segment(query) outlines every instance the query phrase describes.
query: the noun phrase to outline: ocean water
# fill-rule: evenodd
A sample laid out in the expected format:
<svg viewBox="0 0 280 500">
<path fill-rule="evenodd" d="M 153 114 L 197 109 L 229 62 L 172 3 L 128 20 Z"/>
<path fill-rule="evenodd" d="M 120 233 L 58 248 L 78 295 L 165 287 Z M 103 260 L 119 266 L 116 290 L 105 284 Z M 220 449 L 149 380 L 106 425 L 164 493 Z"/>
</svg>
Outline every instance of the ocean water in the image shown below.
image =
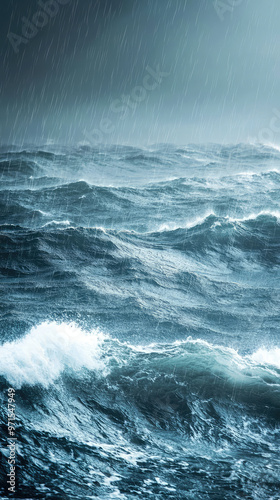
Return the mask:
<svg viewBox="0 0 280 500">
<path fill-rule="evenodd" d="M 280 273 L 280 152 L 276 147 L 265 145 L 215 145 L 178 147 L 167 144 L 158 144 L 148 149 L 119 146 L 66 148 L 51 146 L 1 147 L 0 152 L 0 331 L 1 439 L 2 465 L 0 470 L 1 498 L 34 499 L 106 499 L 280 500 L 280 341 L 279 337 Z M 16 495 L 7 493 L 7 390 L 11 386 L 16 392 Z"/>
</svg>

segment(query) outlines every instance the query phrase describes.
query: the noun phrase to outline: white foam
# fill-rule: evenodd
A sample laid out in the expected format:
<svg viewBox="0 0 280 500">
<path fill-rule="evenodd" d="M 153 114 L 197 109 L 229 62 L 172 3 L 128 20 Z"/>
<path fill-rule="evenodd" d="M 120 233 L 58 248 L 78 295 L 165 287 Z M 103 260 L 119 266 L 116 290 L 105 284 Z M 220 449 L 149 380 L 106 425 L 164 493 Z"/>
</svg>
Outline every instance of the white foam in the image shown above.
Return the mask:
<svg viewBox="0 0 280 500">
<path fill-rule="evenodd" d="M 180 225 L 176 224 L 175 222 L 165 223 L 159 226 L 159 228 L 154 232 L 158 232 L 173 231 L 179 229 L 187 229 L 200 225 L 204 223 L 208 217 L 212 216 L 216 216 L 214 212 L 209 212 L 204 215 L 205 216 L 199 217 L 198 217 L 190 221 Z"/>
<path fill-rule="evenodd" d="M 262 365 L 266 365 L 273 366 L 280 369 L 280 348 L 275 348 L 270 350 L 264 349 L 266 348 L 261 348 L 250 357 L 253 361 Z"/>
<path fill-rule="evenodd" d="M 270 147 L 270 148 L 275 150 L 279 152 L 280 152 L 280 146 L 275 143 L 271 142 L 266 142 L 268 143 L 264 143 L 265 146 Z"/>
<path fill-rule="evenodd" d="M 213 212 L 208 212 L 203 216 L 195 219 L 189 222 L 181 224 L 176 224 L 175 222 L 165 223 L 160 226 L 155 232 L 159 232 L 172 231 L 179 229 L 189 229 L 201 225 L 206 221 L 208 217 L 219 217 Z M 221 217 L 221 220 L 232 223 L 237 223 L 255 220 L 261 216 L 266 215 L 271 217 L 275 217 L 279 222 L 280 218 L 280 211 L 272 211 L 264 210 L 257 213 L 251 213 L 245 216 L 240 218 L 236 217 L 236 218 L 228 216 Z M 213 227 L 221 225 L 221 221 L 215 221 Z"/>
<path fill-rule="evenodd" d="M 37 212 L 44 216 L 50 216 L 51 214 L 47 212 L 43 211 L 39 209 L 38 208 Z"/>
<path fill-rule="evenodd" d="M 55 381 L 66 370 L 71 370 L 77 372 L 85 368 L 92 370 L 104 370 L 106 365 L 100 360 L 101 352 L 101 347 L 104 336 L 100 332 L 95 330 L 90 333 L 85 332 L 73 324 L 57 323 L 54 322 L 50 323 L 44 323 L 31 329 L 30 333 L 16 341 L 6 343 L 0 347 L 0 375 L 4 376 L 11 385 L 15 388 L 19 388 L 26 384 L 31 385 L 42 384 L 45 388 Z"/>
<path fill-rule="evenodd" d="M 46 227 L 52 225 L 61 225 L 68 226 L 70 225 L 70 221 L 69 220 L 65 220 L 61 221 L 51 220 L 53 221 L 48 222 L 41 227 Z"/>
</svg>

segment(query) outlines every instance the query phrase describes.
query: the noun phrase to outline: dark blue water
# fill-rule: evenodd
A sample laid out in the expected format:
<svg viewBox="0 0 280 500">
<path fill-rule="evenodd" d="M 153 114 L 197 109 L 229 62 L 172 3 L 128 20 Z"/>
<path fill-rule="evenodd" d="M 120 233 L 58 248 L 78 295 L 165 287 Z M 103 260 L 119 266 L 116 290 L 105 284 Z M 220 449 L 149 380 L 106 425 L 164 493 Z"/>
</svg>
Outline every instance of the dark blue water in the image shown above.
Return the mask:
<svg viewBox="0 0 280 500">
<path fill-rule="evenodd" d="M 7 448 L 7 388 L 16 389 L 17 487 L 15 498 L 34 499 L 123 499 L 280 500 L 280 361 L 279 316 L 280 292 L 280 151 L 270 146 L 193 146 L 183 147 L 161 144 L 144 150 L 125 146 L 100 148 L 4 147 L 0 150 L 0 326 L 1 444 L 3 463 L 0 473 L 2 499 L 6 498 Z"/>
</svg>

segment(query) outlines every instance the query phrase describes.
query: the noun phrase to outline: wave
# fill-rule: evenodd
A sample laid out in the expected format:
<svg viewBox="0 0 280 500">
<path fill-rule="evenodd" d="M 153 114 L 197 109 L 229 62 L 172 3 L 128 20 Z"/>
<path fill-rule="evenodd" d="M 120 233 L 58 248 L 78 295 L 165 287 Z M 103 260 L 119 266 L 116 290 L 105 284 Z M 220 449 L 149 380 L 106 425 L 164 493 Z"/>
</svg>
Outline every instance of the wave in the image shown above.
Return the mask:
<svg viewBox="0 0 280 500">
<path fill-rule="evenodd" d="M 242 265 L 243 259 L 245 258 L 263 265 L 280 265 L 280 228 L 278 212 L 263 212 L 256 215 L 248 216 L 243 219 L 224 217 L 219 217 L 214 214 L 207 215 L 205 218 L 198 219 L 186 225 L 185 227 L 179 226 L 177 228 L 169 224 L 162 225 L 158 231 L 147 234 L 145 239 L 152 247 L 160 249 L 169 248 L 196 255 L 206 255 L 210 258 L 214 256 L 221 258 L 226 261 L 229 266 L 234 263 L 238 262 Z M 242 257 L 237 251 L 242 253 Z"/>
<path fill-rule="evenodd" d="M 269 349 L 261 348 L 251 356 L 252 360 L 255 362 L 265 366 L 277 367 L 280 371 L 280 349 L 278 348 L 267 350 Z"/>
<path fill-rule="evenodd" d="M 96 369 L 101 370 L 104 366 L 100 358 L 100 344 L 102 337 L 98 331 L 90 335 L 73 325 L 50 323 L 45 323 L 37 327 L 32 328 L 29 334 L 19 340 L 5 344 L 0 347 L 0 374 L 6 378 L 9 383 L 17 389 L 25 385 L 34 385 L 38 384 L 47 387 L 56 380 L 61 374 L 66 369 L 78 372 L 81 368 Z"/>
<path fill-rule="evenodd" d="M 27 177 L 29 178 L 34 175 L 40 172 L 40 167 L 33 161 L 25 161 L 21 159 L 16 159 L 14 160 L 4 160 L 0 161 L 0 173 L 1 177 L 5 179 L 5 177 L 12 178 L 13 181 L 17 181 L 21 177 Z"/>
<path fill-rule="evenodd" d="M 124 158 L 128 162 L 139 164 L 149 164 L 147 165 L 154 164 L 161 164 L 163 163 L 163 159 L 158 156 L 149 154 L 139 153 L 141 154 L 129 155 Z"/>
<path fill-rule="evenodd" d="M 30 333 L 15 341 L 3 344 L 0 348 L 0 374 L 13 386 L 18 389 L 26 385 L 35 386 L 39 384 L 46 388 L 53 384 L 65 373 L 79 379 L 87 374 L 82 370 L 93 372 L 99 376 L 107 379 L 110 384 L 114 384 L 138 401 L 156 398 L 176 392 L 178 400 L 187 398 L 193 391 L 199 393 L 201 397 L 235 400 L 261 407 L 265 403 L 280 409 L 280 376 L 279 347 L 269 350 L 261 349 L 251 355 L 242 356 L 233 349 L 211 344 L 203 340 L 190 338 L 172 343 L 145 345 L 132 345 L 115 340 L 97 330 L 85 331 L 74 324 L 61 324 L 53 322 L 39 325 L 31 329 Z"/>
<path fill-rule="evenodd" d="M 65 491 L 76 498 L 131 498 L 131 475 L 142 497 L 151 496 L 151 491 L 161 498 L 187 498 L 190 481 L 194 492 L 211 490 L 216 498 L 231 485 L 232 493 L 228 498 L 250 497 L 253 490 L 261 494 L 255 498 L 278 498 L 279 480 L 277 474 L 280 408 L 280 374 L 278 348 L 242 356 L 232 349 L 190 338 L 180 342 L 134 345 L 111 338 L 97 329 L 85 331 L 74 324 L 53 322 L 40 324 L 18 340 L 0 345 L 0 388 L 6 391 L 8 384 L 16 389 L 17 439 L 17 460 L 21 495 L 25 498 L 65 497 Z M 28 465 L 31 461 L 36 473 L 31 485 Z M 6 422 L 6 411 L 4 407 L 0 410 L 1 418 Z M 0 470 L 1 485 L 5 482 L 5 471 Z M 7 445 L 4 433 L 0 440 L 3 448 Z M 217 477 L 217 487 L 213 491 L 213 477 Z M 82 488 L 86 476 L 88 485 Z"/>
<path fill-rule="evenodd" d="M 5 157 L 12 158 L 10 157 L 27 158 L 33 158 L 35 157 L 52 160 L 57 157 L 59 158 L 65 155 L 61 152 L 63 148 L 59 146 L 58 147 L 61 151 L 57 152 L 55 146 L 50 147 L 46 146 L 46 148 L 39 148 L 36 146 L 25 147 L 13 146 L 1 146 L 0 151 L 0 158 Z"/>
<path fill-rule="evenodd" d="M 84 267 L 86 264 L 97 265 L 100 260 L 105 260 L 108 266 L 117 264 L 118 258 L 117 253 L 118 247 L 106 233 L 101 229 L 89 229 L 68 227 L 67 221 L 63 221 L 61 228 L 57 228 L 57 224 L 53 224 L 40 230 L 33 231 L 21 227 L 15 235 L 13 225 L 12 228 L 1 226 L 6 229 L 0 237 L 1 244 L 0 255 L 2 262 L 7 262 L 6 267 L 0 266 L 1 271 L 6 275 L 10 274 L 27 275 L 34 275 L 39 272 L 52 272 L 52 270 L 59 268 L 59 261 L 63 265 L 66 258 L 75 268 L 75 263 L 82 262 Z"/>
<path fill-rule="evenodd" d="M 19 203 L 16 199 L 14 203 L 11 202 L 8 204 L 0 200 L 0 224 L 2 225 L 6 224 L 13 225 L 24 225 L 24 223 L 39 221 L 42 220 L 43 216 L 47 214 L 38 208 L 32 208 L 26 207 L 23 203 Z"/>
<path fill-rule="evenodd" d="M 279 150 L 269 144 L 251 144 L 242 143 L 234 145 L 229 144 L 221 147 L 217 146 L 219 151 L 219 155 L 223 158 L 231 158 L 238 159 L 247 160 L 251 161 L 255 159 L 258 160 L 270 160 L 276 156 L 278 157 Z"/>
<path fill-rule="evenodd" d="M 272 211 L 264 210 L 257 213 L 252 213 L 247 215 L 243 217 L 230 217 L 232 216 L 219 217 L 216 213 L 210 212 L 202 216 L 188 222 L 184 225 L 177 224 L 172 222 L 168 223 L 164 223 L 155 231 L 150 231 L 150 233 L 175 231 L 179 229 L 187 229 L 202 226 L 207 220 L 211 224 L 218 224 L 230 222 L 231 223 L 236 223 L 257 222 L 261 220 L 264 221 L 280 221 L 280 211 Z"/>
<path fill-rule="evenodd" d="M 133 230 L 111 229 L 98 226 L 92 227 L 74 226 L 71 221 L 63 219 L 59 220 L 51 219 L 34 230 L 20 226 L 21 218 L 15 217 L 1 227 L 1 246 L 0 255 L 2 262 L 7 261 L 9 265 L 4 270 L 6 275 L 9 271 L 23 273 L 46 271 L 66 259 L 72 266 L 88 264 L 95 267 L 102 258 L 104 267 L 121 271 L 124 275 L 130 270 L 131 266 L 144 269 L 146 265 L 139 252 L 146 252 L 146 249 L 167 251 L 172 249 L 199 259 L 207 257 L 209 265 L 214 258 L 224 260 L 229 267 L 243 266 L 248 262 L 254 262 L 264 266 L 280 266 L 280 233 L 279 212 L 275 211 L 249 215 L 241 219 L 226 217 L 219 217 L 214 214 L 210 214 L 189 223 L 184 226 L 168 223 L 161 225 L 157 231 L 147 232 L 138 232 Z M 40 212 L 32 212 L 33 218 L 37 216 L 38 222 L 46 217 Z M 22 214 L 22 221 L 26 215 Z"/>
</svg>

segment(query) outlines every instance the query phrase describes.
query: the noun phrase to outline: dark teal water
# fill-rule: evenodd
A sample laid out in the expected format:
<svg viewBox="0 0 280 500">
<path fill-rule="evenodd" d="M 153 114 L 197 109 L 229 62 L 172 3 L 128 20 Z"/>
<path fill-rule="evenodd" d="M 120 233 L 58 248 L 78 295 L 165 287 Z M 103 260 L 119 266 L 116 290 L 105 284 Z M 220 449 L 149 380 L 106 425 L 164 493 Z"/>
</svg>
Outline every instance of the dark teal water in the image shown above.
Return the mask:
<svg viewBox="0 0 280 500">
<path fill-rule="evenodd" d="M 279 500 L 280 388 L 279 305 L 280 249 L 280 151 L 268 146 L 189 146 L 183 148 L 162 144 L 144 150 L 130 147 L 79 148 L 37 147 L 2 147 L 0 154 L 0 325 L 1 445 L 3 464 L 0 473 L 2 499 L 6 498 L 7 448 L 7 388 L 16 389 L 17 491 L 13 498 L 36 499 L 130 499 L 139 498 L 213 500 L 249 499 L 254 500 Z"/>
</svg>

